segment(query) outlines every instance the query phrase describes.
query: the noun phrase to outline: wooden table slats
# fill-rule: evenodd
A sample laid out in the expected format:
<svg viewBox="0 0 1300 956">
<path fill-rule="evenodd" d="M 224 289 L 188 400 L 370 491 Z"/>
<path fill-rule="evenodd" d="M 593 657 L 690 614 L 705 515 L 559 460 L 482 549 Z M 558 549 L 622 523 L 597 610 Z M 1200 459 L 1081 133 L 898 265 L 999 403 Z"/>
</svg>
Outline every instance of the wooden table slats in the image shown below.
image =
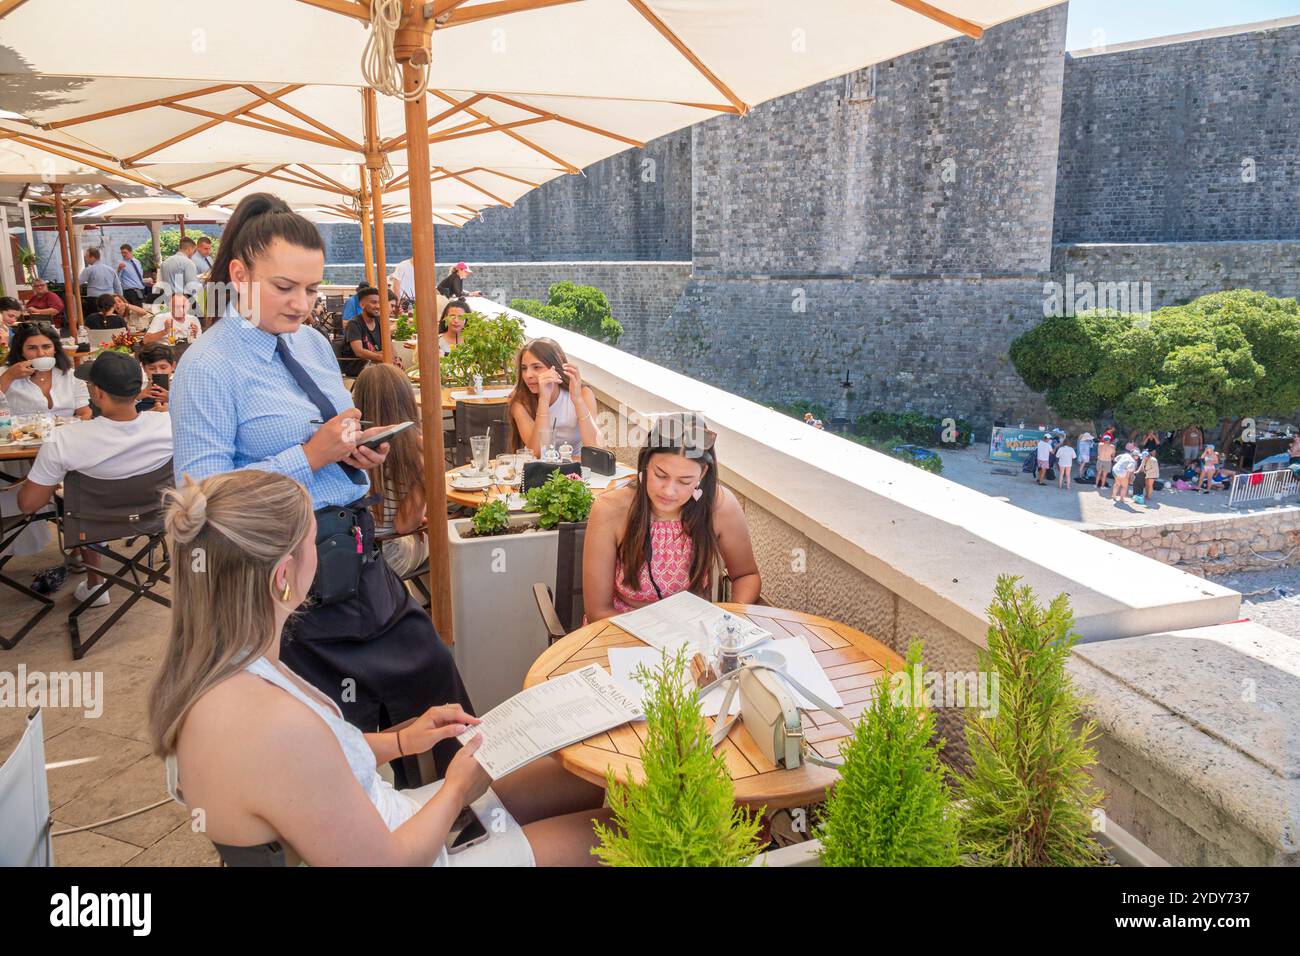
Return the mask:
<svg viewBox="0 0 1300 956">
<path fill-rule="evenodd" d="M 842 709 L 851 720 L 857 720 L 870 705 L 876 683 L 887 667 L 896 671 L 906 666 L 902 656 L 852 627 L 802 612 L 765 606 L 726 604 L 721 606 L 772 631 L 779 638 L 800 637 L 811 647 L 846 706 Z M 839 779 L 836 770 L 807 764 L 795 770 L 780 770 L 764 757 L 742 722 L 738 720 L 718 749 L 732 777 L 737 802 L 773 808 L 801 806 L 824 799 L 826 788 Z M 569 771 L 602 787 L 608 767 L 620 781 L 644 779 L 638 753 L 646 738 L 645 723 L 637 721 L 562 750 L 556 756 Z M 537 659 L 525 680 L 525 688 L 596 661 L 608 669 L 608 648 L 620 646 L 637 646 L 642 643 L 607 620 L 581 628 L 557 642 Z M 842 724 L 818 710 L 802 715 L 808 744 L 823 757 L 835 757 L 849 732 Z M 715 721 L 706 719 L 710 729 Z"/>
</svg>

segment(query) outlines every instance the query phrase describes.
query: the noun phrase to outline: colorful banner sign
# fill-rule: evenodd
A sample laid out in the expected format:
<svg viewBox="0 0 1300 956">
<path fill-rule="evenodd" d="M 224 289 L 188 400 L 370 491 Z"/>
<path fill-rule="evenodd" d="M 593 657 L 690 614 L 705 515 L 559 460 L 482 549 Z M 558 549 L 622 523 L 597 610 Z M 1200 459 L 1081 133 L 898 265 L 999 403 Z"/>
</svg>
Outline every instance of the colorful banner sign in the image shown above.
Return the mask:
<svg viewBox="0 0 1300 956">
<path fill-rule="evenodd" d="M 1001 462 L 1022 462 L 1025 455 L 1035 451 L 1038 441 L 1049 432 L 1041 429 L 1035 429 L 999 426 L 992 429 L 990 444 L 989 460 Z"/>
</svg>

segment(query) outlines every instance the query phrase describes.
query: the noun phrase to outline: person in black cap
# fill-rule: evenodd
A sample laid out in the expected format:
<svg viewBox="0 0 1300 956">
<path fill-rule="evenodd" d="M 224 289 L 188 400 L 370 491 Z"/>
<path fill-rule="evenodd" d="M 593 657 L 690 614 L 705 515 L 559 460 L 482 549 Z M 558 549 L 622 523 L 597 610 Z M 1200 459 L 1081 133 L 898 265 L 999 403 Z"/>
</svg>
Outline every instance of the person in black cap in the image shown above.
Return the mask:
<svg viewBox="0 0 1300 956">
<path fill-rule="evenodd" d="M 76 471 L 90 478 L 114 480 L 150 473 L 172 459 L 172 432 L 169 414 L 139 414 L 135 404 L 140 391 L 140 367 L 135 358 L 120 352 L 104 351 L 92 362 L 76 368 L 75 376 L 87 382 L 91 402 L 102 413 L 92 420 L 74 422 L 55 428 L 40 449 L 25 483 L 20 487 L 17 502 L 21 511 L 32 515 L 48 503 L 68 472 Z M 92 569 L 98 566 L 98 555 L 86 548 L 82 555 L 88 568 L 87 580 L 76 587 L 77 601 L 85 601 L 101 581 Z M 111 603 L 107 590 L 91 605 L 97 607 Z"/>
</svg>

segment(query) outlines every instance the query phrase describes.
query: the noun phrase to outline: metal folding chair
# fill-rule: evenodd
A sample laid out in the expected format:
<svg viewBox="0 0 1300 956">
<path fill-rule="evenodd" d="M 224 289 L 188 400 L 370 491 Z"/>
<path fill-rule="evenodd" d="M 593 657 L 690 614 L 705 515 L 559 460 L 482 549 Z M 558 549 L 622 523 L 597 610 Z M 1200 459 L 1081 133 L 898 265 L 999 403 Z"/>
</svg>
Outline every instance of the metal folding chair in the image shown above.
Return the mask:
<svg viewBox="0 0 1300 956">
<path fill-rule="evenodd" d="M 34 590 L 28 585 L 4 573 L 4 568 L 14 556 L 4 554 L 23 532 L 36 521 L 52 520 L 57 519 L 57 507 L 52 503 L 39 513 L 31 515 L 20 514 L 8 515 L 3 514 L 3 502 L 0 500 L 0 582 L 36 602 L 39 606 L 33 615 L 26 619 L 10 637 L 0 630 L 0 648 L 7 650 L 13 649 L 26 635 L 54 606 L 54 600 Z"/>
<path fill-rule="evenodd" d="M 74 658 L 79 659 L 142 597 L 169 608 L 171 600 L 153 592 L 158 582 L 169 583 L 170 558 L 165 539 L 162 491 L 174 485 L 171 460 L 148 474 L 113 480 L 91 478 L 72 471 L 64 479 L 64 512 L 62 523 L 65 549 L 87 548 L 120 564 L 116 570 L 95 569 L 105 580 L 67 616 Z M 79 616 L 102 594 L 115 585 L 128 593 L 126 597 L 83 643 L 80 634 Z M 117 552 L 109 544 L 124 539 L 127 550 L 144 539 L 131 555 Z"/>
</svg>

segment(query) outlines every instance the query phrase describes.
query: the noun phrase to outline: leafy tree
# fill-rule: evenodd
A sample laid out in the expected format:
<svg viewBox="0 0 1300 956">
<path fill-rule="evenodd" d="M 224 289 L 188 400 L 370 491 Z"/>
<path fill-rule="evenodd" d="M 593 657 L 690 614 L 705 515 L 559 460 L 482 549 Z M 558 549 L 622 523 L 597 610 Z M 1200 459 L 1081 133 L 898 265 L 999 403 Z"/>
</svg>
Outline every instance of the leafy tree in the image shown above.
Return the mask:
<svg viewBox="0 0 1300 956">
<path fill-rule="evenodd" d="M 1184 305 L 1163 308 L 1147 316 L 1100 310 L 1047 319 L 1016 339 L 1009 350 L 1012 361 L 1028 388 L 1044 393 L 1048 405 L 1061 417 L 1091 420 L 1111 417 L 1134 429 L 1174 429 L 1223 421 L 1225 443 L 1242 418 L 1250 415 L 1289 417 L 1300 405 L 1300 310 L 1295 299 L 1279 299 L 1251 290 L 1236 290 L 1204 296 Z"/>
<path fill-rule="evenodd" d="M 710 731 L 699 710 L 698 692 L 688 675 L 686 651 L 678 650 L 653 671 L 640 667 L 635 675 L 645 689 L 646 738 L 641 753 L 645 782 L 619 784 L 610 770 L 607 776 L 607 799 L 614 816 L 613 826 L 595 825 L 600 844 L 592 850 L 607 866 L 746 866 L 762 847 L 758 835 L 762 815 L 734 805 L 734 791 L 724 758 L 714 753 Z"/>
<path fill-rule="evenodd" d="M 161 230 L 159 237 L 159 243 L 161 254 L 164 260 L 177 253 L 179 249 L 180 237 L 179 229 Z M 135 257 L 140 262 L 142 271 L 147 272 L 155 269 L 157 264 L 154 260 L 152 239 L 134 248 Z M 186 236 L 196 241 L 207 236 L 203 231 L 187 227 L 185 231 Z M 213 237 L 213 255 L 214 261 L 219 247 L 220 240 Z"/>
<path fill-rule="evenodd" d="M 909 648 L 907 668 L 897 675 L 889 672 L 877 680 L 871 706 L 859 720 L 854 734 L 840 752 L 844 760 L 840 780 L 828 798 L 818 836 L 822 843 L 821 860 L 825 866 L 957 866 L 957 821 L 939 757 L 943 739 L 933 742 L 934 717 L 920 701 L 911 700 L 911 689 L 922 685 L 924 675 L 919 642 Z M 906 681 L 900 693 L 895 693 L 896 677 Z"/>
<path fill-rule="evenodd" d="M 511 302 L 511 308 L 555 325 L 576 331 L 595 339 L 612 344 L 617 342 L 623 331 L 622 325 L 613 318 L 608 300 L 603 292 L 593 287 L 580 285 L 567 280 L 550 285 L 547 304 L 535 299 L 516 299 Z"/>
<path fill-rule="evenodd" d="M 489 316 L 472 312 L 467 315 L 461 343 L 440 360 L 440 368 L 443 384 L 460 386 L 470 384 L 476 373 L 486 381 L 496 377 L 512 378 L 514 371 L 514 355 L 524 343 L 523 321 L 506 313 Z"/>
<path fill-rule="evenodd" d="M 961 781 L 960 846 L 969 861 L 979 865 L 1014 866 L 1085 866 L 1099 863 L 1103 855 L 1092 834 L 1092 814 L 1102 796 L 1092 785 L 1088 770 L 1097 758 L 1090 745 L 1097 735 L 1094 722 L 1083 719 L 1081 703 L 1064 668 L 1077 635 L 1072 633 L 1073 619 L 1065 594 L 1058 595 L 1044 611 L 1028 586 L 1016 587 L 1017 577 L 999 576 L 989 614 L 987 650 L 980 655 L 981 670 L 999 676 L 992 714 L 971 713 L 965 732 L 973 771 Z"/>
</svg>

